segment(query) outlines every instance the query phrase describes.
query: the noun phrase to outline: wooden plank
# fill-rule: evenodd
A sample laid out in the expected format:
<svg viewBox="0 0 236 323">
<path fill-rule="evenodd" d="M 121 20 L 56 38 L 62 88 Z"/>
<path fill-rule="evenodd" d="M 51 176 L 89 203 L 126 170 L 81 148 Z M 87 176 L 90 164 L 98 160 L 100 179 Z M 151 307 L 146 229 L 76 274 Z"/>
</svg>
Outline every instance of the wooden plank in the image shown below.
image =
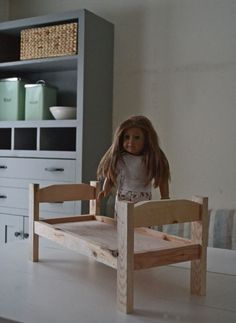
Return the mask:
<svg viewBox="0 0 236 323">
<path fill-rule="evenodd" d="M 55 228 L 63 230 L 65 232 L 69 232 L 77 235 L 85 240 L 101 246 L 102 248 L 112 250 L 117 252 L 118 249 L 117 244 L 117 231 L 115 226 L 100 222 L 101 221 L 88 221 L 84 222 L 78 222 L 58 224 L 54 225 Z"/>
<path fill-rule="evenodd" d="M 138 227 L 140 228 L 136 228 L 135 231 L 136 232 L 142 233 L 143 235 L 155 237 L 155 238 L 167 241 L 178 242 L 182 244 L 190 244 L 192 240 L 181 237 L 172 235 L 171 235 L 161 232 L 151 229 L 144 227 Z"/>
<path fill-rule="evenodd" d="M 200 246 L 195 244 L 190 245 L 180 246 L 173 248 L 167 248 L 160 250 L 141 253 L 134 253 L 134 270 L 146 269 L 149 268 L 159 266 L 167 265 L 180 262 L 187 261 L 199 258 L 200 254 Z"/>
<path fill-rule="evenodd" d="M 35 221 L 35 232 L 39 235 L 43 237 L 53 241 L 69 249 L 82 254 L 90 257 L 94 259 L 99 262 L 116 269 L 117 267 L 117 253 L 112 250 L 100 245 L 97 243 L 93 243 L 71 232 L 67 232 L 63 230 L 56 228 L 49 224 L 39 221 Z"/>
<path fill-rule="evenodd" d="M 89 203 L 89 213 L 92 214 L 100 214 L 100 201 L 97 200 L 97 197 L 100 191 L 100 183 L 97 181 L 90 181 L 90 185 L 94 187 L 95 189 L 95 199 L 91 199 Z"/>
<path fill-rule="evenodd" d="M 96 189 L 93 187 L 87 184 L 60 184 L 58 185 L 53 185 L 46 187 L 40 189 L 39 192 L 38 198 L 39 202 L 48 202 L 48 203 L 65 201 L 86 200 L 94 199 L 96 198 L 95 193 Z"/>
<path fill-rule="evenodd" d="M 133 214 L 133 204 L 127 203 L 117 202 L 117 226 L 118 248 L 117 278 L 117 305 L 120 311 L 127 313 L 131 313 L 133 310 L 133 265 L 134 243 L 134 237 Z"/>
<path fill-rule="evenodd" d="M 141 202 L 137 203 L 134 207 L 134 226 L 137 227 L 170 224 L 187 222 L 196 221 L 200 220 L 200 215 L 201 207 L 198 203 L 188 200 L 162 200 L 160 201 L 151 201 Z"/>
<path fill-rule="evenodd" d="M 201 204 L 202 208 L 201 221 L 193 222 L 191 226 L 191 238 L 194 243 L 198 243 L 201 247 L 201 251 L 199 259 L 195 260 L 191 262 L 191 274 L 190 278 L 191 294 L 204 295 L 206 294 L 206 281 L 207 259 L 207 254 L 208 232 L 209 223 L 208 208 L 208 198 L 204 197 L 198 197 L 194 196 L 193 200 Z"/>
<path fill-rule="evenodd" d="M 60 218 L 42 219 L 39 220 L 42 222 L 44 222 L 50 224 L 70 223 L 77 222 L 88 221 L 92 220 L 90 221 L 96 220 L 95 216 L 93 215 L 81 215 L 77 216 L 71 216 Z"/>
<path fill-rule="evenodd" d="M 35 221 L 39 220 L 39 204 L 37 200 L 37 194 L 39 189 L 39 185 L 37 184 L 30 184 L 29 187 L 29 241 L 29 248 L 30 246 L 29 253 L 29 259 L 34 262 L 38 262 L 39 256 L 39 236 L 36 234 L 35 229 Z"/>
<path fill-rule="evenodd" d="M 97 221 L 98 221 L 109 224 L 114 225 L 118 224 L 117 223 L 117 221 L 112 218 L 111 218 L 107 216 L 100 216 L 96 215 L 95 217 Z"/>
</svg>

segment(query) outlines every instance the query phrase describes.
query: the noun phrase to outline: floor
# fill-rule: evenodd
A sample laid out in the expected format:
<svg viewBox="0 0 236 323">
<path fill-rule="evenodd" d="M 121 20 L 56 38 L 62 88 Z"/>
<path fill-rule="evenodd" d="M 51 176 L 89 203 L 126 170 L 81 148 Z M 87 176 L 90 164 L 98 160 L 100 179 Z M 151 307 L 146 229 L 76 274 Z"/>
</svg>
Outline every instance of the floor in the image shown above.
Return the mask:
<svg viewBox="0 0 236 323">
<path fill-rule="evenodd" d="M 96 323 L 120 323 L 161 322 L 170 323 L 174 322 L 189 323 L 220 323 L 224 322 L 231 323 L 236 323 L 236 274 L 223 274 L 215 272 L 207 272 L 207 293 L 205 297 L 192 296 L 189 292 L 189 269 L 185 266 L 168 266 L 135 272 L 135 310 L 133 315 L 124 315 L 116 310 L 116 271 L 106 266 L 67 250 L 63 249 L 52 243 L 42 243 L 40 255 L 41 259 L 39 263 L 31 263 L 28 259 L 28 244 L 26 241 L 14 242 L 0 248 L 0 316 L 20 322 L 29 323 Z M 235 258 L 232 257 L 232 266 L 236 267 Z M 209 263 L 212 256 L 209 251 Z M 216 262 L 223 264 L 223 260 Z"/>
</svg>

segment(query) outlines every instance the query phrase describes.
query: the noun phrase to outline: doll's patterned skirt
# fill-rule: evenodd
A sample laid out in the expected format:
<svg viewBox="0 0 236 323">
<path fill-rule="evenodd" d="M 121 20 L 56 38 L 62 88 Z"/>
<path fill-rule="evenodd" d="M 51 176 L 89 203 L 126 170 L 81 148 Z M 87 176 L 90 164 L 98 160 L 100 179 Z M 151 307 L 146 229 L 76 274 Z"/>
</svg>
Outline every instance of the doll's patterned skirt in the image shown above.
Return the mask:
<svg viewBox="0 0 236 323">
<path fill-rule="evenodd" d="M 119 191 L 117 194 L 117 200 L 122 201 L 127 201 L 135 203 L 137 202 L 151 200 L 152 196 L 151 192 L 142 192 L 124 191 Z"/>
<path fill-rule="evenodd" d="M 118 191 L 116 196 L 114 213 L 114 217 L 116 220 L 117 216 L 117 209 L 116 202 L 119 201 L 126 201 L 136 203 L 142 201 L 152 200 L 152 196 L 151 192 L 142 192 L 124 191 Z"/>
</svg>

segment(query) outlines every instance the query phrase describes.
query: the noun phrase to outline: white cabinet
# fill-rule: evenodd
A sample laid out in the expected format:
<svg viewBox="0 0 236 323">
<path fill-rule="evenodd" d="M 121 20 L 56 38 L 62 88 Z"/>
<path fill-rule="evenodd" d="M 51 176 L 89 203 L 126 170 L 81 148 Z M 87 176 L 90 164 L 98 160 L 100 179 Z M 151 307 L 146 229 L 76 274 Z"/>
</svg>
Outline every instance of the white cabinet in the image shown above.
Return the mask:
<svg viewBox="0 0 236 323">
<path fill-rule="evenodd" d="M 86 182 L 96 179 L 96 169 L 100 159 L 110 144 L 112 131 L 112 103 L 113 81 L 113 47 L 114 29 L 113 24 L 84 9 L 71 12 L 55 14 L 0 23 L 0 43 L 5 45 L 0 47 L 0 78 L 19 77 L 34 83 L 39 80 L 43 80 L 50 85 L 57 88 L 57 105 L 64 106 L 76 106 L 76 120 L 49 120 L 31 121 L 27 120 L 15 121 L 0 121 L 0 210 L 1 226 L 0 237 L 1 241 L 5 241 L 5 236 L 15 238 L 20 238 L 24 229 L 28 214 L 28 184 L 34 182 L 44 186 L 54 183 L 75 183 Z M 78 25 L 77 51 L 76 55 L 24 60 L 20 60 L 20 32 L 24 29 L 62 24 L 75 21 Z M 52 215 L 75 214 L 81 211 L 80 203 L 69 202 L 60 204 L 56 203 L 43 205 L 42 212 Z M 19 237 L 15 237 L 15 232 L 20 232 Z"/>
</svg>

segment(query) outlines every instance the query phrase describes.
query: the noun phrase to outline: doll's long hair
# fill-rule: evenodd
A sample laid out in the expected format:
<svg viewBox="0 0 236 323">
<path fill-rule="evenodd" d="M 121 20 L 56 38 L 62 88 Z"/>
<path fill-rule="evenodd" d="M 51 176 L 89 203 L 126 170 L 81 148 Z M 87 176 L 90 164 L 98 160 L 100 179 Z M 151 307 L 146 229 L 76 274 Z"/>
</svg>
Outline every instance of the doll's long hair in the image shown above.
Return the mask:
<svg viewBox="0 0 236 323">
<path fill-rule="evenodd" d="M 134 127 L 139 128 L 143 131 L 144 135 L 144 149 L 142 153 L 145 166 L 147 174 L 147 184 L 153 181 L 154 188 L 158 187 L 161 183 L 170 180 L 170 174 L 169 163 L 164 153 L 159 145 L 159 141 L 158 136 L 152 124 L 149 119 L 143 116 L 132 116 L 120 124 L 120 126 L 116 130 L 114 136 L 113 143 L 102 158 L 100 162 L 98 167 L 97 174 L 98 178 L 107 178 L 111 185 L 115 185 L 117 176 L 117 164 L 119 160 L 122 160 L 122 156 L 125 152 L 123 148 L 124 134 L 127 130 Z"/>
</svg>

